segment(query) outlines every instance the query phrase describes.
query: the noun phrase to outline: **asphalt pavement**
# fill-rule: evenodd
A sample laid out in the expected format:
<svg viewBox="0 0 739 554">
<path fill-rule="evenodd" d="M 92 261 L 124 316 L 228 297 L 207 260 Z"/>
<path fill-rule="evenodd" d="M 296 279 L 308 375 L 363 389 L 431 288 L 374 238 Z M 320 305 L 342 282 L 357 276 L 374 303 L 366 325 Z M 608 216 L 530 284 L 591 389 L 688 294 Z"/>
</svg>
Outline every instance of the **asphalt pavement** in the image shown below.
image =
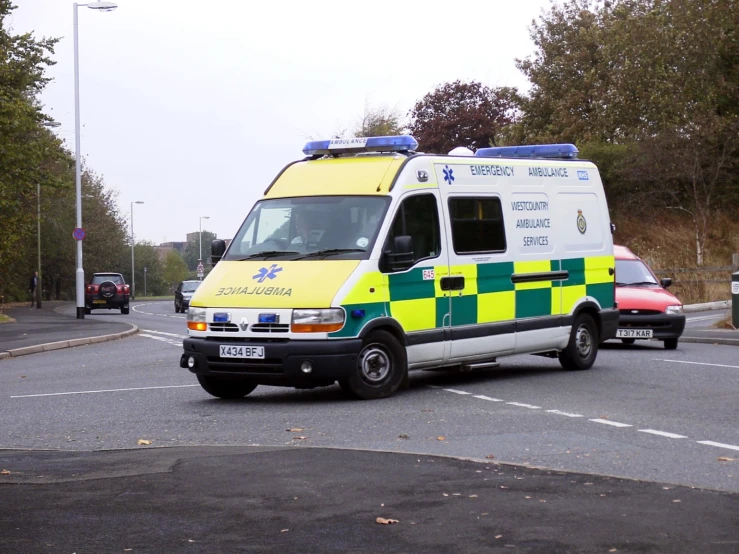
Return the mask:
<svg viewBox="0 0 739 554">
<path fill-rule="evenodd" d="M 297 446 L 275 447 L 188 447 L 166 448 L 143 444 L 131 450 L 73 451 L 0 450 L 0 552 L 280 552 L 417 552 L 421 553 L 480 552 L 739 552 L 739 496 L 724 492 L 499 463 L 494 459 L 470 460 L 424 455 Z M 131 323 L 97 321 L 94 315 L 78 320 L 59 311 L 71 303 L 45 303 L 41 310 L 15 306 L 1 311 L 16 321 L 0 325 L 0 356 L 15 356 L 98 341 L 116 340 L 139 330 Z M 711 329 L 714 319 L 704 319 L 688 327 L 682 340 L 739 345 L 739 331 Z"/>
</svg>

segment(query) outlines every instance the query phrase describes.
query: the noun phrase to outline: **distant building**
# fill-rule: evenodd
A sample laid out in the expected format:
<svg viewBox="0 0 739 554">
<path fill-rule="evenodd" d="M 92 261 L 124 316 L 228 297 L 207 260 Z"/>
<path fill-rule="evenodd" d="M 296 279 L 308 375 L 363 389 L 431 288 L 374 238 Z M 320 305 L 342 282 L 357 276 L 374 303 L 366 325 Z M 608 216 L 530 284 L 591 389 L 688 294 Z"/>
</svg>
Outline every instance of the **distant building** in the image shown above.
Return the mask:
<svg viewBox="0 0 739 554">
<path fill-rule="evenodd" d="M 184 255 L 184 252 L 188 242 L 165 242 L 157 246 L 153 246 L 160 260 L 165 260 L 170 251 L 176 251 L 180 253 L 180 255 Z"/>
</svg>

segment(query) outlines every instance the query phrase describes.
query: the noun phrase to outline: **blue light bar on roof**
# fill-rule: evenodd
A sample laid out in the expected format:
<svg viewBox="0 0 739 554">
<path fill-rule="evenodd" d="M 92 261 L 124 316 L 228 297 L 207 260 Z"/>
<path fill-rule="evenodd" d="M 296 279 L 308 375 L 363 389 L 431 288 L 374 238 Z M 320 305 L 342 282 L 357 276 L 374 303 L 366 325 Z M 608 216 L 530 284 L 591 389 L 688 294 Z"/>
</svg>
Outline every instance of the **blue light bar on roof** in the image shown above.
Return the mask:
<svg viewBox="0 0 739 554">
<path fill-rule="evenodd" d="M 545 145 L 515 146 L 483 148 L 476 151 L 475 156 L 484 157 L 527 158 L 543 158 L 566 159 L 576 159 L 579 152 L 575 145 L 571 144 L 547 144 Z"/>
<path fill-rule="evenodd" d="M 332 155 L 350 153 L 373 152 L 399 152 L 415 150 L 418 146 L 418 142 L 410 135 L 399 135 L 397 136 L 367 137 L 340 139 L 333 139 L 307 142 L 303 149 L 303 153 L 309 156 L 318 155 Z"/>
</svg>

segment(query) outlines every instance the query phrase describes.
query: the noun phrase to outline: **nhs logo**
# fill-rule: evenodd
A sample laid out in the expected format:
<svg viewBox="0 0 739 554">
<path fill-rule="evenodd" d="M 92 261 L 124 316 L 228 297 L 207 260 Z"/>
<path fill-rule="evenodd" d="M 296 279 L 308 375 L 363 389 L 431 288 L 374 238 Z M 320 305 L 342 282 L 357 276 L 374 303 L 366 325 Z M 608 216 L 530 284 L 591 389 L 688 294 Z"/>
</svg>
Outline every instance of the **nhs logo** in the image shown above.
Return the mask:
<svg viewBox="0 0 739 554">
<path fill-rule="evenodd" d="M 581 180 L 589 180 L 588 172 L 585 170 L 579 170 L 577 171 L 578 179 Z"/>
</svg>

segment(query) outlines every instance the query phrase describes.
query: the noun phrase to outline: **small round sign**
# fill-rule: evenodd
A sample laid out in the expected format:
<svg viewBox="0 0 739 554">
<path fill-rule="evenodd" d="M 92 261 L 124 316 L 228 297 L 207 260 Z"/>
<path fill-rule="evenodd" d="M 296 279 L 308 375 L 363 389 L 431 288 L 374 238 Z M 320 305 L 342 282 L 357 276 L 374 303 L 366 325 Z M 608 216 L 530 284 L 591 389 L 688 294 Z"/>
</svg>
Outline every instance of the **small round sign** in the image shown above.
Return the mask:
<svg viewBox="0 0 739 554">
<path fill-rule="evenodd" d="M 86 236 L 86 232 L 81 228 L 75 228 L 73 232 L 73 238 L 76 240 L 81 241 L 79 240 L 84 240 Z"/>
</svg>

